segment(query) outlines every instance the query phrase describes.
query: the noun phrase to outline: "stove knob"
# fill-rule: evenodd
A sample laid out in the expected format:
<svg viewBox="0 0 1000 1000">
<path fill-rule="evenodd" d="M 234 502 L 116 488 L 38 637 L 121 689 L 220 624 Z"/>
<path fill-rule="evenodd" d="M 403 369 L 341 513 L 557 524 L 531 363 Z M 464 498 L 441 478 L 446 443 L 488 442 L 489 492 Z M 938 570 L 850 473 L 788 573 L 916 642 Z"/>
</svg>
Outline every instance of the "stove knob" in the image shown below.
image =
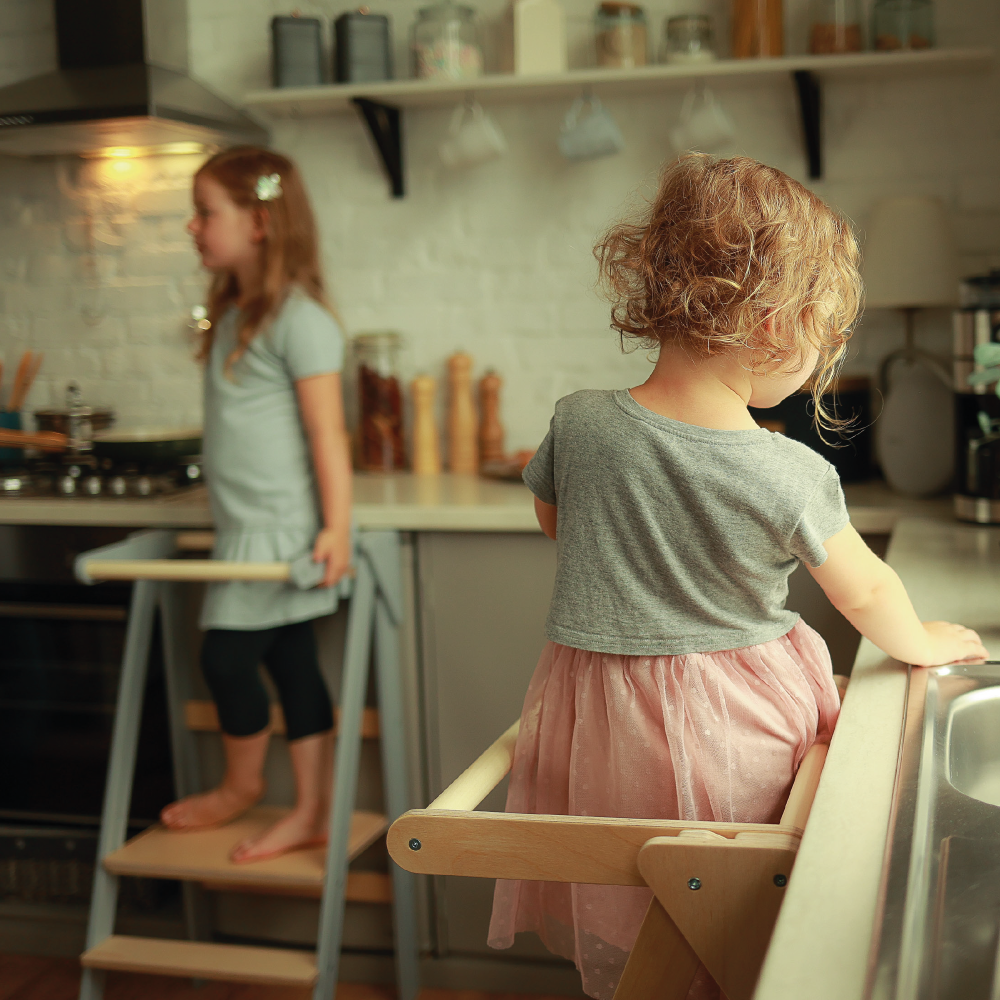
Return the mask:
<svg viewBox="0 0 1000 1000">
<path fill-rule="evenodd" d="M 118 475 L 111 478 L 109 482 L 109 488 L 111 493 L 116 496 L 124 496 L 127 492 L 127 484 L 125 479 L 122 475 Z"/>
<path fill-rule="evenodd" d="M 100 476 L 94 475 L 90 475 L 84 481 L 84 489 L 87 494 L 91 496 L 97 496 L 101 494 L 103 486 Z"/>
<path fill-rule="evenodd" d="M 142 475 L 136 480 L 136 492 L 142 496 L 149 496 L 152 491 L 152 482 L 149 476 Z"/>
<path fill-rule="evenodd" d="M 66 495 L 74 495 L 77 488 L 77 482 L 76 478 L 68 474 L 60 477 L 58 483 L 58 488 L 60 493 Z"/>
</svg>

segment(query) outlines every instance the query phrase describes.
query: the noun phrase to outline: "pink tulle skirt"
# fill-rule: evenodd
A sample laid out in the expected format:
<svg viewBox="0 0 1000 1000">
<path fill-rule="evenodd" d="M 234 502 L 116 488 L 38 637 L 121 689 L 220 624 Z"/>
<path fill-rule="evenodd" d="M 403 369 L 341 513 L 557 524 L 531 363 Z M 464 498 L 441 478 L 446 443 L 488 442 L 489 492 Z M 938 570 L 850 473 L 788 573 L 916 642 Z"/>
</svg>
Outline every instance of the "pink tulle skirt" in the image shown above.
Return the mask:
<svg viewBox="0 0 1000 1000">
<path fill-rule="evenodd" d="M 506 806 L 507 812 L 764 823 L 778 822 L 797 768 L 813 742 L 829 742 L 840 707 L 826 642 L 801 620 L 782 638 L 750 647 L 713 653 L 644 657 L 593 653 L 549 642 L 544 649 L 525 698 Z M 517 932 L 535 931 L 550 950 L 573 961 L 581 973 L 584 991 L 596 1000 L 611 1000 L 652 895 L 647 888 L 522 881 L 497 880 L 488 943 L 495 948 L 510 948 Z M 689 994 L 689 1000 L 719 997 L 718 987 L 702 967 Z"/>
</svg>

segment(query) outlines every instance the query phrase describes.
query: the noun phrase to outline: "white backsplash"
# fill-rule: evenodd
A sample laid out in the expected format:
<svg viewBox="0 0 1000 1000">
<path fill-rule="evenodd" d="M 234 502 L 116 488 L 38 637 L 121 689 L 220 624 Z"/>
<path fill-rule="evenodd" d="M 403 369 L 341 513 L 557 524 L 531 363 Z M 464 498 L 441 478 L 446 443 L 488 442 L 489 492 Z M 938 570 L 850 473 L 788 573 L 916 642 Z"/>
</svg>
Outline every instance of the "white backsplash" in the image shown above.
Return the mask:
<svg viewBox="0 0 1000 1000">
<path fill-rule="evenodd" d="M 510 143 L 509 156 L 469 172 L 448 173 L 436 157 L 451 109 L 414 110 L 404 115 L 407 198 L 393 201 L 366 132 L 354 114 L 283 122 L 273 128 L 274 145 L 301 163 L 317 211 L 329 284 L 349 332 L 394 328 L 405 336 L 403 376 L 425 371 L 441 377 L 445 355 L 462 348 L 474 356 L 477 373 L 494 366 L 505 379 L 503 415 L 510 449 L 535 445 L 545 431 L 554 399 L 580 387 L 633 385 L 649 367 L 642 352 L 622 357 L 608 325 L 608 309 L 596 292 L 592 244 L 605 226 L 652 190 L 660 163 L 672 154 L 667 134 L 677 118 L 685 90 L 679 88 L 606 102 L 621 126 L 628 147 L 616 158 L 573 165 L 560 158 L 554 142 L 566 101 L 489 105 Z M 106 161 L 0 158 L 0 349 L 9 375 L 24 347 L 46 351 L 45 364 L 27 408 L 61 402 L 65 381 L 77 378 L 89 399 L 116 406 L 122 424 L 190 424 L 200 420 L 200 380 L 185 320 L 200 299 L 206 284 L 184 231 L 194 159 L 180 156 L 135 160 L 122 172 Z M 826 179 L 809 185 L 862 226 L 875 200 L 898 192 L 937 194 L 951 210 L 964 274 L 1000 265 L 1000 143 L 995 117 L 1000 79 L 997 70 L 831 81 L 825 90 Z M 192 73 L 233 98 L 269 83 L 269 17 L 288 8 L 268 0 L 200 0 L 190 5 Z M 712 86 L 738 127 L 738 149 L 806 180 L 796 102 L 790 80 L 721 81 Z M 55 65 L 48 0 L 0 0 L 0 84 L 25 78 Z M 994 0 L 952 0 L 937 4 L 939 44 L 1000 46 L 1000 9 Z M 901 342 L 901 321 L 891 313 L 872 311 L 860 327 L 848 371 L 873 372 L 879 358 Z M 949 315 L 942 309 L 919 317 L 919 342 L 933 351 L 948 353 Z M 404 58 L 406 31 L 419 2 L 388 0 L 376 8 L 392 15 L 399 59 Z M 787 3 L 790 45 L 801 49 L 809 4 Z M 656 36 L 664 13 L 691 10 L 690 2 L 648 4 Z M 583 26 L 591 0 L 567 2 L 572 23 Z M 299 8 L 335 15 L 343 6 L 325 2 Z M 496 18 L 501 0 L 489 0 L 487 19 Z"/>
</svg>

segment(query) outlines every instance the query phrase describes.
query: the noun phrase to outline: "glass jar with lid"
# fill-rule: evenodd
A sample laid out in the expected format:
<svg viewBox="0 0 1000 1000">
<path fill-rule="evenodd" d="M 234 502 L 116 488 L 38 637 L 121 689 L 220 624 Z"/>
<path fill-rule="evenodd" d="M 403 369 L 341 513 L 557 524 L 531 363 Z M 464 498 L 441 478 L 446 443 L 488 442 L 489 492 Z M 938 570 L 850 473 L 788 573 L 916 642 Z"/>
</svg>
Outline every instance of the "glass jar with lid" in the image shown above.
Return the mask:
<svg viewBox="0 0 1000 1000">
<path fill-rule="evenodd" d="M 810 52 L 814 54 L 831 54 L 861 51 L 863 47 L 860 10 L 858 0 L 815 0 L 810 35 Z"/>
<path fill-rule="evenodd" d="M 414 76 L 418 78 L 446 80 L 457 80 L 482 76 L 484 66 L 483 53 L 475 11 L 470 7 L 443 0 L 443 2 L 419 10 L 417 19 L 413 25 L 411 40 Z"/>
<path fill-rule="evenodd" d="M 597 65 L 608 68 L 630 68 L 646 65 L 648 45 L 647 20 L 644 9 L 637 5 L 617 0 L 605 0 L 598 8 L 595 14 L 595 33 Z"/>
<path fill-rule="evenodd" d="M 873 47 L 878 50 L 924 49 L 934 46 L 934 10 L 932 0 L 875 0 L 872 10 L 872 31 Z"/>
<path fill-rule="evenodd" d="M 685 15 L 669 17 L 665 20 L 661 60 L 667 63 L 696 63 L 710 61 L 716 58 L 714 47 L 712 18 L 707 15 Z"/>
<path fill-rule="evenodd" d="M 397 368 L 397 361 L 401 340 L 398 334 L 391 332 L 374 332 L 357 335 L 353 340 L 358 372 L 359 432 L 357 464 L 360 470 L 374 472 L 397 471 L 405 467 L 403 435 L 403 402 Z"/>
</svg>

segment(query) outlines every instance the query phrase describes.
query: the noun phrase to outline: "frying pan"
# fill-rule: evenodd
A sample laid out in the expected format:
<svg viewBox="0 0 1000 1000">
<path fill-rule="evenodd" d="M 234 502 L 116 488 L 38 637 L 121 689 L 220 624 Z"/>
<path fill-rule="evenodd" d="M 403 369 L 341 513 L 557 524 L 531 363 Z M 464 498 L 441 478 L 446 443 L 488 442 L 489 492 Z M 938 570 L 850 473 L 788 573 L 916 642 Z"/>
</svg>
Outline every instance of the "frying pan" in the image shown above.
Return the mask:
<svg viewBox="0 0 1000 1000">
<path fill-rule="evenodd" d="M 115 462 L 157 463 L 162 464 L 176 462 L 186 457 L 199 454 L 202 446 L 202 429 L 197 427 L 182 428 L 140 428 L 103 432 L 93 435 L 93 451 L 94 457 L 110 459 Z M 31 433 L 12 430 L 0 429 L 0 446 L 34 448 L 50 452 L 66 451 L 69 439 L 66 435 L 51 431 Z"/>
</svg>

